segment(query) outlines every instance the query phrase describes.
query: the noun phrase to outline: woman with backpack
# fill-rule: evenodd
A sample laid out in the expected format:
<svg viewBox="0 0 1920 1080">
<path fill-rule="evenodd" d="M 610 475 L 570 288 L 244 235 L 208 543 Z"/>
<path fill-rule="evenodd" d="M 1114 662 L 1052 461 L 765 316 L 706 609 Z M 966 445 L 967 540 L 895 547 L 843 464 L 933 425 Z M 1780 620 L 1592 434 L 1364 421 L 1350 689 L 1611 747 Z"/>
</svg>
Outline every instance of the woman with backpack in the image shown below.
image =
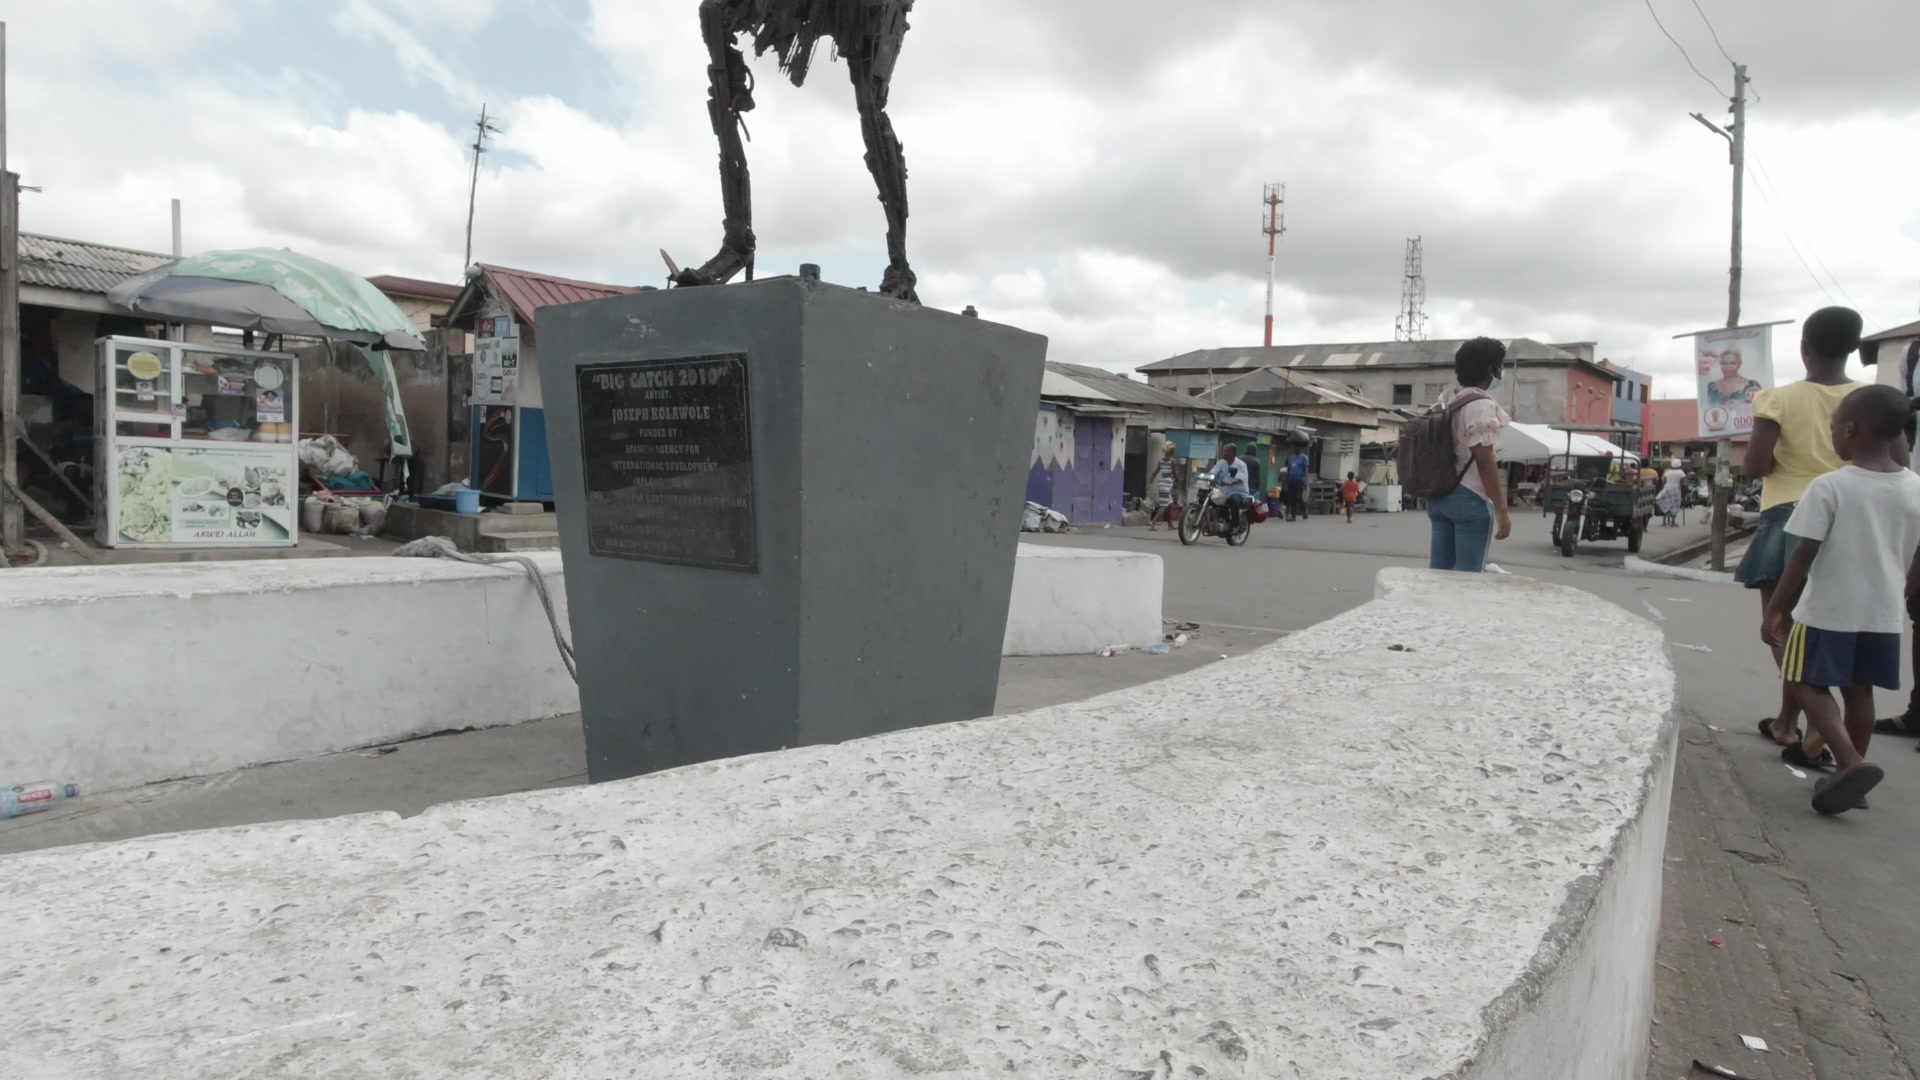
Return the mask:
<svg viewBox="0 0 1920 1080">
<path fill-rule="evenodd" d="M 1425 500 L 1431 526 L 1430 569 L 1483 572 L 1492 540 L 1507 538 L 1512 529 L 1494 455 L 1502 433 L 1512 420 L 1491 395 L 1502 379 L 1506 349 L 1500 341 L 1480 336 L 1463 344 L 1456 352 L 1455 365 L 1458 387 L 1443 394 L 1433 409 L 1409 422 L 1402 431 L 1399 456 L 1401 479 L 1408 492 Z"/>
</svg>

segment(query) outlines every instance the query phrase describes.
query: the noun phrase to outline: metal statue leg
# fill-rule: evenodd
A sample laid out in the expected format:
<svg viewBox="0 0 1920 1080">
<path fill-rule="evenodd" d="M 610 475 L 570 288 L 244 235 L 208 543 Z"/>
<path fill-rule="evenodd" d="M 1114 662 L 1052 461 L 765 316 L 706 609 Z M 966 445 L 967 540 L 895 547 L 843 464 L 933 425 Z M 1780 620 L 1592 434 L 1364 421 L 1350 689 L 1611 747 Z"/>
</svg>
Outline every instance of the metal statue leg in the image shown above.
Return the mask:
<svg viewBox="0 0 1920 1080">
<path fill-rule="evenodd" d="M 724 240 L 718 253 L 701 267 L 683 269 L 673 276 L 673 284 L 684 286 L 719 284 L 730 280 L 744 269 L 751 271 L 756 244 L 752 226 L 752 203 L 750 174 L 742 136 L 742 115 L 754 108 L 751 78 L 744 56 L 734 42 L 735 30 L 729 20 L 730 0 L 703 0 L 699 10 L 702 33 L 710 52 L 708 105 L 711 123 L 720 146 L 719 162 L 724 214 Z"/>
<path fill-rule="evenodd" d="M 877 72 L 871 59 L 847 57 L 866 146 L 865 160 L 874 179 L 887 221 L 887 248 L 890 262 L 880 287 L 881 293 L 917 303 L 916 276 L 909 266 L 906 254 L 906 223 L 908 215 L 907 172 L 903 146 L 896 135 L 886 111 L 888 79 Z"/>
</svg>

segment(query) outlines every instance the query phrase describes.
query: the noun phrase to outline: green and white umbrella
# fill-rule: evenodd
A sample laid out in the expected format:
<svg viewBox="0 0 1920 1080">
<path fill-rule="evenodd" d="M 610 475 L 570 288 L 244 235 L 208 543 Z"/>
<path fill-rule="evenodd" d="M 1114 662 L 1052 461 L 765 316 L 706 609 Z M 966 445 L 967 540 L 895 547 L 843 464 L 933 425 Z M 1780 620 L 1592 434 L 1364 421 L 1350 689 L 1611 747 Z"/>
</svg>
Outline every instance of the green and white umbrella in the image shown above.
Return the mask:
<svg viewBox="0 0 1920 1080">
<path fill-rule="evenodd" d="M 200 322 L 237 329 L 348 342 L 360 347 L 382 384 L 393 457 L 411 458 L 410 434 L 400 402 L 395 371 L 385 349 L 425 350 L 426 346 L 405 314 L 365 278 L 320 260 L 285 249 L 216 250 L 185 258 L 122 281 L 107 292 L 109 301 L 130 312 L 159 319 Z"/>
<path fill-rule="evenodd" d="M 156 318 L 202 322 L 245 330 L 346 341 L 371 347 L 425 350 L 409 318 L 366 279 L 325 262 L 285 249 L 214 250 L 182 259 L 128 279 L 108 291 L 109 301 L 131 312 Z"/>
</svg>

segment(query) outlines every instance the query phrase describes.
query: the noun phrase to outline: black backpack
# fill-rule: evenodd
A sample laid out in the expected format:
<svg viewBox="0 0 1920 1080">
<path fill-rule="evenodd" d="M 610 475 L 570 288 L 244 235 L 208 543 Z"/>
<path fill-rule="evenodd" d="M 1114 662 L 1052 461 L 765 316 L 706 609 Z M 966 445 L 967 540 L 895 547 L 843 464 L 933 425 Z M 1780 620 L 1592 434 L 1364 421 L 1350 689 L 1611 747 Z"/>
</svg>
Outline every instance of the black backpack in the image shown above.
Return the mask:
<svg viewBox="0 0 1920 1080">
<path fill-rule="evenodd" d="M 1436 499 L 1451 494 L 1457 489 L 1473 461 L 1470 454 L 1464 464 L 1455 458 L 1454 419 L 1459 410 L 1471 402 L 1490 398 L 1484 390 L 1472 389 L 1460 394 L 1443 406 L 1437 405 L 1405 423 L 1399 435 L 1397 459 L 1399 479 L 1405 493 L 1421 499 Z"/>
</svg>

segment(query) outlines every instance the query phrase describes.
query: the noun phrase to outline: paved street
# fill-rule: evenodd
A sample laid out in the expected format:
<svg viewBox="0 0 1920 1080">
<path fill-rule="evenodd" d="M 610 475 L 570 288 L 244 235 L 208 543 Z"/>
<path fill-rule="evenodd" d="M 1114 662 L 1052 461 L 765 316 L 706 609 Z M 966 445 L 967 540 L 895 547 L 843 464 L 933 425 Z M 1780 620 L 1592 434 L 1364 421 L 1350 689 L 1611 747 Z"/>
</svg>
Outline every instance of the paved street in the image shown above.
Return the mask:
<svg viewBox="0 0 1920 1080">
<path fill-rule="evenodd" d="M 1794 777 L 1753 729 L 1778 692 L 1757 633 L 1757 605 L 1750 594 L 1730 586 L 1629 575 L 1620 569 L 1625 543 L 1589 545 L 1570 561 L 1548 547 L 1545 521 L 1526 512 L 1515 517 L 1515 537 L 1495 546 L 1493 560 L 1509 571 L 1581 588 L 1655 621 L 1667 632 L 1680 679 L 1681 745 L 1670 841 L 1650 1078 L 1685 1077 L 1694 1058 L 1760 1080 L 1791 1077 L 1909 1077 L 1920 1045 L 1920 971 L 1909 960 L 1906 915 L 1917 880 L 1906 840 L 1920 823 L 1920 758 L 1906 740 L 1885 740 L 1876 751 L 1890 775 L 1869 811 L 1823 820 L 1806 806 L 1812 780 Z M 1184 549 L 1169 534 L 1119 528 L 1037 539 L 1040 543 L 1148 551 L 1165 557 L 1165 614 L 1203 624 L 1195 643 L 1166 657 L 1010 659 L 1003 665 L 999 710 L 1013 712 L 1160 677 L 1269 642 L 1367 601 L 1382 565 L 1423 565 L 1427 527 L 1422 515 L 1402 514 L 1262 525 L 1246 548 L 1230 549 L 1215 539 Z M 380 810 L 414 813 L 437 802 L 582 782 L 577 718 L 418 740 L 387 754 L 356 752 L 83 799 L 56 813 L 0 823 L 0 852 L 225 824 Z M 1649 533 L 1647 555 L 1674 548 L 1705 534 L 1696 526 Z M 1645 673 L 1594 671 L 1588 680 L 1596 696 Z M 1742 1047 L 1740 1034 L 1761 1036 L 1775 1051 L 1762 1055 Z"/>
</svg>

